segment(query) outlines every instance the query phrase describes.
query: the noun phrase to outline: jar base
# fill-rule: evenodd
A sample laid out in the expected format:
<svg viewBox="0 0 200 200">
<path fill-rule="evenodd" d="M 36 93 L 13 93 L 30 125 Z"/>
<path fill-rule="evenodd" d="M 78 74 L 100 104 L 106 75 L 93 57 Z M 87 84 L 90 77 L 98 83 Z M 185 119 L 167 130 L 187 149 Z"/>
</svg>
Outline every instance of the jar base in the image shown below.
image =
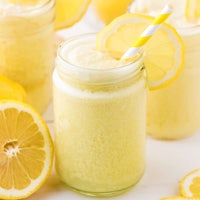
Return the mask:
<svg viewBox="0 0 200 200">
<path fill-rule="evenodd" d="M 146 169 L 143 169 L 140 174 L 137 178 L 136 181 L 132 184 L 124 188 L 117 190 L 110 191 L 104 192 L 93 192 L 80 189 L 79 189 L 75 187 L 69 185 L 71 184 L 69 184 L 60 177 L 58 171 L 57 172 L 60 179 L 62 183 L 66 184 L 66 185 L 69 189 L 70 190 L 71 190 L 77 193 L 81 194 L 85 196 L 91 197 L 95 197 L 99 198 L 98 197 L 102 198 L 118 196 L 129 191 L 130 190 L 136 185 L 139 183 L 142 178 L 144 174 L 145 170 Z"/>
<path fill-rule="evenodd" d="M 73 191 L 77 193 L 81 194 L 85 196 L 94 197 L 101 197 L 103 198 L 108 197 L 112 197 L 120 195 L 127 192 L 136 184 L 138 183 L 136 183 L 126 188 L 121 189 L 116 191 L 104 192 L 93 192 L 80 190 L 72 187 L 68 185 L 69 188 Z"/>
<path fill-rule="evenodd" d="M 188 133 L 184 134 L 175 135 L 174 133 L 174 135 L 172 134 L 168 135 L 170 134 L 158 134 L 154 132 L 154 133 L 147 131 L 147 135 L 154 139 L 164 141 L 168 141 L 183 140 L 191 137 L 198 131 L 192 131 Z"/>
</svg>

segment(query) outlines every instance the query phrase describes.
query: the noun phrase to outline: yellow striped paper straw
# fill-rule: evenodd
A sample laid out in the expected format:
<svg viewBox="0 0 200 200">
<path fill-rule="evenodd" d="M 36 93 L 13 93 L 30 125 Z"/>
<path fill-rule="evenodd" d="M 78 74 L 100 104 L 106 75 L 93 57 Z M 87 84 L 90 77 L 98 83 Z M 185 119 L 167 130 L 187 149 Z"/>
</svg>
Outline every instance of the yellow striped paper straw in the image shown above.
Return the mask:
<svg viewBox="0 0 200 200">
<path fill-rule="evenodd" d="M 172 12 L 172 10 L 171 6 L 167 5 L 166 5 L 161 12 L 153 21 L 145 30 L 138 39 L 133 45 L 133 46 L 129 48 L 121 58 L 122 59 L 129 59 L 134 57 L 138 52 L 146 43 L 159 28 L 164 21 L 169 17 Z"/>
</svg>

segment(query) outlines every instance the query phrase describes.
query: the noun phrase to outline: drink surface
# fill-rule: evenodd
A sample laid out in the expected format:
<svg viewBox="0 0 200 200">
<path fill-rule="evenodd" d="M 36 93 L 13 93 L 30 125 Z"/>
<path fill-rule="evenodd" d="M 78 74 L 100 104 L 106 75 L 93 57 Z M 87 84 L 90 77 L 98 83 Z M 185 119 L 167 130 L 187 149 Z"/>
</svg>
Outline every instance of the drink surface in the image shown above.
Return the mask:
<svg viewBox="0 0 200 200">
<path fill-rule="evenodd" d="M 48 104 L 51 97 L 51 74 L 53 66 L 53 20 L 54 16 L 53 5 L 53 1 L 43 5 L 27 6 L 23 6 L 6 2 L 8 1 L 2 1 L 0 5 L 0 57 L 1 55 L 0 64 L 0 73 L 21 84 L 25 89 L 28 95 L 28 103 L 32 104 L 39 112 L 43 112 Z"/>
<path fill-rule="evenodd" d="M 178 0 L 171 1 L 174 9 L 174 13 L 171 17 L 168 22 L 172 24 L 176 28 L 178 32 L 181 36 L 185 45 L 185 68 L 183 72 L 178 79 L 166 88 L 156 91 L 152 91 L 148 92 L 147 121 L 147 130 L 149 134 L 157 138 L 166 139 L 177 139 L 186 137 L 191 135 L 200 128 L 200 90 L 198 86 L 200 83 L 200 67 L 199 63 L 200 51 L 200 20 L 198 19 L 191 21 L 186 20 L 184 13 L 185 5 L 185 1 Z M 150 1 L 146 4 L 142 4 L 143 0 L 139 0 L 134 3 L 130 9 L 131 12 L 143 12 L 147 13 L 151 15 L 156 15 L 162 7 L 167 1 L 156 1 L 154 0 Z M 146 6 L 144 9 L 144 5 Z"/>
<path fill-rule="evenodd" d="M 85 39 L 87 40 L 71 43 L 71 47 L 63 48 L 62 57 L 73 65 L 85 68 L 96 69 L 109 69 L 121 67 L 129 63 L 125 61 L 121 60 L 117 60 L 111 57 L 108 53 L 104 52 L 101 52 L 95 49 L 95 41 L 91 41 L 91 39 Z"/>
<path fill-rule="evenodd" d="M 59 75 L 59 66 L 61 63 L 57 60 L 57 69 L 54 73 L 54 103 L 56 142 L 56 168 L 61 179 L 71 187 L 83 193 L 99 196 L 109 196 L 122 192 L 138 182 L 144 172 L 145 154 L 145 80 L 143 75 L 140 71 L 138 78 L 134 77 L 119 81 L 119 74 L 113 71 L 112 76 L 109 75 L 106 79 L 111 78 L 112 83 L 103 83 L 105 76 L 97 77 L 93 74 L 88 72 L 88 76 L 85 80 L 79 79 L 78 83 L 73 86 L 71 79 L 63 78 Z M 70 51 L 59 52 L 71 64 L 77 65 L 83 69 L 94 68 L 90 71 L 100 70 L 105 71 L 115 67 L 119 68 L 125 66 L 119 61 L 117 61 L 105 54 L 98 52 L 94 49 L 94 40 L 89 42 L 87 41 L 76 43 L 70 47 Z M 96 81 L 102 83 L 95 85 Z"/>
</svg>

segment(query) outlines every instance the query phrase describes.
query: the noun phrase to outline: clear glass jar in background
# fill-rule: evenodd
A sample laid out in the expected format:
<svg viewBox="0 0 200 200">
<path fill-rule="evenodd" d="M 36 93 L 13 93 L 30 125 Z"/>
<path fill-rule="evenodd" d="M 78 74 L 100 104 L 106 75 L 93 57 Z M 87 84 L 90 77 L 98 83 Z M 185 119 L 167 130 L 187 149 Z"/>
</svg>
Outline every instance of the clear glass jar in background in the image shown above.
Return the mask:
<svg viewBox="0 0 200 200">
<path fill-rule="evenodd" d="M 199 62 L 200 54 L 200 25 L 184 28 L 180 28 L 176 30 L 180 33 L 185 45 L 185 61 L 184 70 L 180 76 L 172 84 L 167 87 L 157 91 L 152 91 L 148 92 L 148 97 L 147 128 L 148 133 L 154 137 L 164 139 L 178 139 L 187 137 L 193 134 L 200 129 L 200 66 Z"/>
<path fill-rule="evenodd" d="M 185 58 L 184 69 L 181 75 L 169 86 L 160 90 L 152 91 L 148 91 L 147 116 L 147 132 L 153 137 L 161 139 L 179 139 L 187 137 L 193 134 L 200 129 L 200 66 L 199 62 L 200 54 L 200 22 L 189 22 L 184 18 L 185 1 L 179 0 L 175 0 L 171 2 L 175 10 L 173 14 L 168 21 L 172 26 L 174 26 L 182 38 L 185 45 Z M 145 14 L 156 15 L 162 7 L 167 1 L 164 0 L 159 2 L 155 0 L 149 1 L 149 5 L 141 3 L 145 0 L 135 0 L 130 9 L 131 13 L 145 12 Z M 154 4 L 158 6 L 153 7 Z M 143 4 L 146 8 L 142 7 Z"/>
<path fill-rule="evenodd" d="M 7 1 L 2 1 L 0 5 L 0 73 L 21 84 L 25 89 L 28 96 L 26 101 L 32 105 L 41 113 L 45 110 L 49 103 L 52 95 L 51 88 L 52 88 L 51 79 L 53 67 L 54 51 L 53 47 L 54 43 L 54 19 L 55 15 L 54 8 L 55 0 L 45 0 L 33 5 L 26 4 L 24 5 L 8 3 Z"/>
<path fill-rule="evenodd" d="M 53 94 L 54 100 L 55 134 L 56 164 L 57 171 L 61 180 L 74 190 L 90 196 L 111 196 L 119 194 L 127 190 L 139 181 L 144 172 L 145 165 L 146 101 L 146 81 L 143 63 L 143 57 L 141 54 L 136 61 L 117 68 L 107 69 L 111 66 L 105 66 L 105 69 L 93 69 L 86 66 L 76 66 L 71 59 L 82 59 L 75 53 L 86 52 L 88 48 L 84 46 L 76 52 L 72 48 L 81 47 L 83 40 L 88 44 L 92 44 L 95 48 L 95 35 L 86 35 L 76 37 L 62 44 L 58 52 L 58 56 L 56 62 L 56 68 L 53 75 L 54 90 Z M 98 65 L 98 61 L 93 60 L 95 56 L 83 54 L 89 64 Z M 75 52 L 70 55 L 70 60 L 66 55 L 70 52 Z"/>
</svg>

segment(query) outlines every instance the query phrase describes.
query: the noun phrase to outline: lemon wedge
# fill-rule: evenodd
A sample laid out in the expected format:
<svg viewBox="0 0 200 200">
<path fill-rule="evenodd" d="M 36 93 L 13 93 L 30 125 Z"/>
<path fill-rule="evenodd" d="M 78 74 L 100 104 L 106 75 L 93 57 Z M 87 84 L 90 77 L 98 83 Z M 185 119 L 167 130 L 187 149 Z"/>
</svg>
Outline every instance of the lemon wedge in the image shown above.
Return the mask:
<svg viewBox="0 0 200 200">
<path fill-rule="evenodd" d="M 144 50 L 146 55 L 144 59 L 144 63 L 146 68 L 148 79 L 148 84 L 150 89 L 159 89 L 166 86 L 178 77 L 178 75 L 182 72 L 183 68 L 184 58 L 184 46 L 183 42 L 181 38 L 173 27 L 167 24 L 163 24 L 159 30 L 154 34 L 150 41 L 145 45 Z M 138 38 L 147 26 L 152 22 L 153 18 L 149 16 L 136 14 L 128 14 L 128 13 L 119 17 L 114 20 L 108 25 L 97 35 L 96 44 L 97 49 L 104 52 L 108 52 L 109 54 L 117 59 L 119 59 Z"/>
<path fill-rule="evenodd" d="M 181 195 L 187 197 L 191 197 L 200 198 L 200 169 L 195 169 L 197 170 L 194 170 L 189 173 L 183 177 L 179 184 L 180 185 L 180 189 Z"/>
<path fill-rule="evenodd" d="M 19 101 L 25 101 L 26 99 L 26 93 L 23 87 L 17 83 L 7 78 L 2 75 L 0 75 L 0 100 L 7 99 L 11 99 Z"/>
<path fill-rule="evenodd" d="M 0 199 L 19 199 L 26 198 L 39 189 L 39 188 L 44 182 L 48 176 L 51 170 L 53 158 L 53 146 L 49 131 L 45 123 L 41 117 L 29 106 L 23 103 L 19 103 L 14 101 L 1 101 L 0 104 L 0 174 Z"/>
</svg>

